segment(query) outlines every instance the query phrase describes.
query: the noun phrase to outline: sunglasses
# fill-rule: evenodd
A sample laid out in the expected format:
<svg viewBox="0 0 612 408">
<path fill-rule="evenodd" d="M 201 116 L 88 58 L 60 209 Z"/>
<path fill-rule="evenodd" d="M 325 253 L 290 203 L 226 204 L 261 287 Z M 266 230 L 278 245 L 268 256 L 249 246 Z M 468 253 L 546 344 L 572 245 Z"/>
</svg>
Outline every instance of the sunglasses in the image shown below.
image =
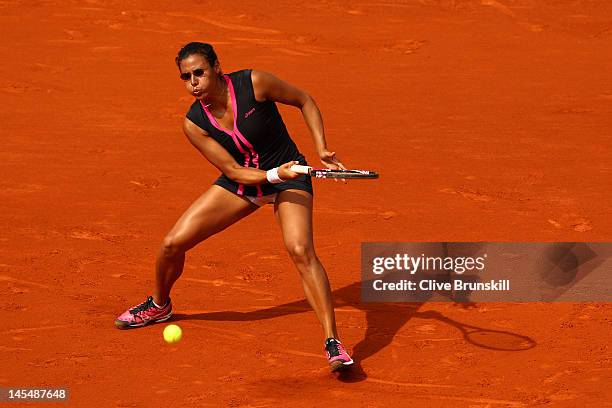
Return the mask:
<svg viewBox="0 0 612 408">
<path fill-rule="evenodd" d="M 205 70 L 201 68 L 200 69 L 196 69 L 191 73 L 181 73 L 180 75 L 180 79 L 184 81 L 188 81 L 191 79 L 192 75 L 198 78 L 203 76 L 205 72 Z"/>
</svg>

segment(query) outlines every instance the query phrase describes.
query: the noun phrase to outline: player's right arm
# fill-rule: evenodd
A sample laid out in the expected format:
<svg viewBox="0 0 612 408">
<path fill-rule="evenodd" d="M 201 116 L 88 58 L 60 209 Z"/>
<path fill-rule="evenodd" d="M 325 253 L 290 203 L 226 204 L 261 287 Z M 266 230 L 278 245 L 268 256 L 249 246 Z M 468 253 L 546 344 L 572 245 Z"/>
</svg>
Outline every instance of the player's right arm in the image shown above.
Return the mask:
<svg viewBox="0 0 612 408">
<path fill-rule="evenodd" d="M 193 146 L 212 164 L 216 167 L 231 180 L 240 184 L 253 185 L 267 183 L 266 171 L 258 169 L 245 167 L 238 164 L 232 156 L 216 141 L 205 131 L 186 118 L 183 125 L 183 131 Z M 293 179 L 301 175 L 288 169 L 292 165 L 297 164 L 297 162 L 291 161 L 278 167 L 278 174 L 281 179 L 286 180 Z"/>
</svg>

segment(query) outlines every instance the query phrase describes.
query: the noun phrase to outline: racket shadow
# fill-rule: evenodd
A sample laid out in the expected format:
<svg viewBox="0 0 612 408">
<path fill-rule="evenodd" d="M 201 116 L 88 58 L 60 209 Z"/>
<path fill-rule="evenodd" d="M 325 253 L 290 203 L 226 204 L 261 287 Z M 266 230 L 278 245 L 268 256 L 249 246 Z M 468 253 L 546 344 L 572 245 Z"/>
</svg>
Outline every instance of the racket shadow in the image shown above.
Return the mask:
<svg viewBox="0 0 612 408">
<path fill-rule="evenodd" d="M 419 312 L 415 317 L 422 319 L 434 319 L 450 325 L 456 328 L 460 331 L 467 342 L 475 346 L 496 351 L 523 351 L 528 350 L 537 346 L 537 342 L 530 337 L 504 330 L 490 329 L 466 324 L 449 318 L 436 311 L 427 311 L 425 312 Z"/>
</svg>

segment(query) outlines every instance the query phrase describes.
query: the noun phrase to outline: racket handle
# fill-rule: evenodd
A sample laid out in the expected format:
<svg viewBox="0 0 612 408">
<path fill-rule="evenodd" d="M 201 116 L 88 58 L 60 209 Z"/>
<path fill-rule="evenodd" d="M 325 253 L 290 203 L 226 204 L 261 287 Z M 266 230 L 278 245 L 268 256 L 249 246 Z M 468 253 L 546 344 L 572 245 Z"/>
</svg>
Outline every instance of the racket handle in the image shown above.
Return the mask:
<svg viewBox="0 0 612 408">
<path fill-rule="evenodd" d="M 290 170 L 296 173 L 303 174 L 310 174 L 310 172 L 312 169 L 313 168 L 309 166 L 299 165 L 292 165 L 290 168 Z"/>
</svg>

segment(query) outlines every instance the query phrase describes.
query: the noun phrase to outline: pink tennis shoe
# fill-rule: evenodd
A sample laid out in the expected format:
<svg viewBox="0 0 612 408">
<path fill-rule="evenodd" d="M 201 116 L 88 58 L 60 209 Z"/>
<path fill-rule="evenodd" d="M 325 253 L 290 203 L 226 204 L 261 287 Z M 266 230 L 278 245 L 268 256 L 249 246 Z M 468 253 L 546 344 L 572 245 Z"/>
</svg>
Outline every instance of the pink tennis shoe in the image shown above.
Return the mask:
<svg viewBox="0 0 612 408">
<path fill-rule="evenodd" d="M 115 326 L 120 329 L 135 328 L 145 326 L 146 324 L 167 321 L 172 315 L 172 307 L 170 299 L 163 307 L 157 307 L 153 301 L 153 297 L 149 296 L 146 301 L 129 309 L 119 316 L 115 321 Z"/>
<path fill-rule="evenodd" d="M 334 338 L 328 338 L 325 342 L 325 348 L 326 356 L 332 372 L 343 370 L 349 367 L 354 363 L 345 348 L 340 341 Z"/>
</svg>

